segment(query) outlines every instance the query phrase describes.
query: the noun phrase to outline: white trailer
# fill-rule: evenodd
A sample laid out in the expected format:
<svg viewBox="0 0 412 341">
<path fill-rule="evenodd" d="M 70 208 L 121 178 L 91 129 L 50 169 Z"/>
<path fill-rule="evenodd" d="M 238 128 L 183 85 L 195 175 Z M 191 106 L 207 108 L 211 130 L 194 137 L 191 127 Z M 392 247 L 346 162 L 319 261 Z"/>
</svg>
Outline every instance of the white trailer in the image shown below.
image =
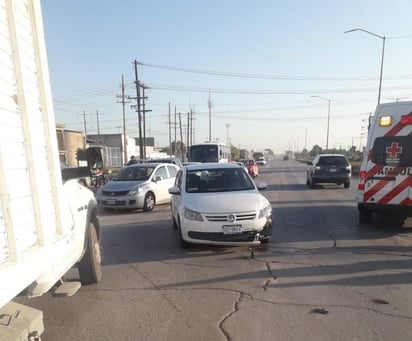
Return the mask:
<svg viewBox="0 0 412 341">
<path fill-rule="evenodd" d="M 41 312 L 17 304 L 12 300 L 23 291 L 30 296 L 39 296 L 52 289 L 61 294 L 73 294 L 83 284 L 97 283 L 101 279 L 100 230 L 96 201 L 92 192 L 75 180 L 62 180 L 59 158 L 43 27 L 40 0 L 0 0 L 0 227 L 0 317 L 8 323 L 0 323 L 0 340 L 21 340 L 41 334 L 43 326 Z M 79 282 L 64 282 L 63 277 L 76 264 L 79 270 Z"/>
</svg>

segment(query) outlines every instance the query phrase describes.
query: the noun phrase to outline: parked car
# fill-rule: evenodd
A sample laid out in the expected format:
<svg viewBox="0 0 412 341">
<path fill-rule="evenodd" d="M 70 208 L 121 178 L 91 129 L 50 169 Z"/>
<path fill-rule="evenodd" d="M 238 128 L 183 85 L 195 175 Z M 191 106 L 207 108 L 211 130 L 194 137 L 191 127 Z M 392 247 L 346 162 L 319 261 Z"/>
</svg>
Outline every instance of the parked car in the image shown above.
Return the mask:
<svg viewBox="0 0 412 341">
<path fill-rule="evenodd" d="M 173 164 L 157 163 L 143 163 L 123 167 L 115 178 L 97 190 L 96 196 L 99 206 L 108 209 L 142 209 L 145 211 L 152 211 L 156 205 L 170 203 L 170 196 L 168 189 L 173 186 L 179 167 Z"/>
<path fill-rule="evenodd" d="M 343 184 L 345 189 L 350 187 L 351 173 L 351 165 L 345 155 L 339 154 L 318 154 L 313 161 L 309 163 L 310 166 L 307 170 L 306 184 L 312 188 L 314 188 L 316 184 L 325 183 L 331 183 L 339 185 Z"/>
<path fill-rule="evenodd" d="M 190 243 L 205 244 L 234 245 L 267 243 L 270 239 L 272 232 L 272 208 L 270 202 L 258 191 L 264 189 L 268 186 L 263 183 L 256 185 L 249 175 L 238 165 L 230 163 L 205 163 L 198 165 L 190 165 L 179 170 L 173 187 L 168 190 L 171 195 L 171 210 L 173 225 L 178 231 L 181 247 L 188 247 Z"/>
<path fill-rule="evenodd" d="M 244 163 L 247 169 L 248 169 L 249 175 L 253 178 L 254 178 L 258 177 L 259 171 L 259 167 L 255 160 L 251 159 L 247 160 L 244 160 Z"/>
</svg>

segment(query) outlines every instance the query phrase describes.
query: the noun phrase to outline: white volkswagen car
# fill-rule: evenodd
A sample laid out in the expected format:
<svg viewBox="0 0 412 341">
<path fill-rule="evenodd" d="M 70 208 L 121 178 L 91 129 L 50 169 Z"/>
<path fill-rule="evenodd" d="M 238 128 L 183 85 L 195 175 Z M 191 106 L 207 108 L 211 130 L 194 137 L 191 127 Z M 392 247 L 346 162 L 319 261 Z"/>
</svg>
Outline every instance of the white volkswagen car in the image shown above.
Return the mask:
<svg viewBox="0 0 412 341">
<path fill-rule="evenodd" d="M 181 246 L 186 248 L 190 243 L 201 244 L 236 245 L 268 243 L 272 233 L 272 208 L 270 202 L 258 191 L 267 187 L 264 183 L 256 185 L 249 175 L 240 167 L 236 164 L 214 163 L 205 163 L 182 167 L 177 174 L 174 186 L 168 190 L 171 195 L 171 210 L 174 227 L 178 230 Z"/>
<path fill-rule="evenodd" d="M 179 168 L 173 164 L 151 163 L 146 163 L 142 164 L 134 164 L 129 166 L 123 167 L 117 176 L 98 190 L 96 197 L 99 205 L 105 209 L 142 209 L 145 211 L 152 211 L 157 204 L 166 204 L 170 202 L 170 195 L 168 190 L 174 183 L 177 172 Z"/>
</svg>

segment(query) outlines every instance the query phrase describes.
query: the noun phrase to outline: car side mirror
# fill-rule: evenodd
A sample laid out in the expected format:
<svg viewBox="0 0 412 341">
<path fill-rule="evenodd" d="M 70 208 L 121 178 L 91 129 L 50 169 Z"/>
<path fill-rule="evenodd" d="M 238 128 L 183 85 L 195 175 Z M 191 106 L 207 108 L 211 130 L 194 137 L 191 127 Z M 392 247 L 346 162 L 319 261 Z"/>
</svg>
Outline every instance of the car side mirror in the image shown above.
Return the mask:
<svg viewBox="0 0 412 341">
<path fill-rule="evenodd" d="M 180 188 L 176 186 L 174 186 L 168 189 L 169 194 L 178 195 L 180 195 Z"/>
</svg>

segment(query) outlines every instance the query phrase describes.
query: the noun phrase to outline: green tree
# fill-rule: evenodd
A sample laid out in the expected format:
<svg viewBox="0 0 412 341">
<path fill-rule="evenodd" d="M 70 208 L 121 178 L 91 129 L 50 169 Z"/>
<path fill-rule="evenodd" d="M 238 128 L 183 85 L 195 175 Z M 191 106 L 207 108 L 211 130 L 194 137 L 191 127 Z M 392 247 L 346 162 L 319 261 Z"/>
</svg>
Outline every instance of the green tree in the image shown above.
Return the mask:
<svg viewBox="0 0 412 341">
<path fill-rule="evenodd" d="M 236 160 L 239 159 L 241 154 L 239 149 L 236 147 L 232 145 L 231 148 L 232 160 Z"/>
</svg>

